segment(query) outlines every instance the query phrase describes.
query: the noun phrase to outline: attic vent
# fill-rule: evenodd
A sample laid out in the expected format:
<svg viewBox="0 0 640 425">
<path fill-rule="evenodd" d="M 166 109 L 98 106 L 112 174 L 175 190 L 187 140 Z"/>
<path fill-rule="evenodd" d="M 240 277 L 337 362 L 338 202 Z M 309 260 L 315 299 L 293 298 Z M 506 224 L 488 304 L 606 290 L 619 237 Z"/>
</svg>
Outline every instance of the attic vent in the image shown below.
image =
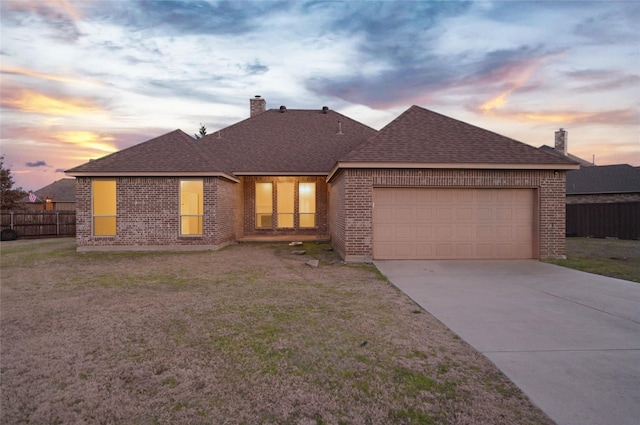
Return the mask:
<svg viewBox="0 0 640 425">
<path fill-rule="evenodd" d="M 282 105 L 279 109 L 281 113 L 285 113 L 286 111 L 286 106 Z"/>
<path fill-rule="evenodd" d="M 327 106 L 323 106 L 322 108 L 322 112 L 323 114 L 327 114 L 329 109 Z"/>
</svg>

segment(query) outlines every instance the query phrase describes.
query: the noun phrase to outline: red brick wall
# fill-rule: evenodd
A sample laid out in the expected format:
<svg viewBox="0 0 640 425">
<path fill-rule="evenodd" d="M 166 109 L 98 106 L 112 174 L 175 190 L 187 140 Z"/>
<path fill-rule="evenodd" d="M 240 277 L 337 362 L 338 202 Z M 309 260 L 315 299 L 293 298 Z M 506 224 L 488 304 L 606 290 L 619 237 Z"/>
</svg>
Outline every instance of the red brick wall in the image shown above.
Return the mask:
<svg viewBox="0 0 640 425">
<path fill-rule="evenodd" d="M 233 241 L 236 236 L 233 219 L 238 203 L 239 192 L 236 184 L 216 177 L 204 177 L 204 213 L 203 236 L 179 236 L 179 186 L 180 178 L 166 177 L 116 177 L 117 209 L 117 227 L 115 236 L 99 237 L 92 236 L 91 185 L 91 178 L 79 177 L 77 181 L 76 198 L 77 203 L 76 232 L 78 250 L 89 250 L 101 247 L 114 247 L 139 249 L 168 246 L 214 248 Z"/>
<path fill-rule="evenodd" d="M 289 235 L 293 236 L 297 235 L 316 236 L 319 238 L 328 238 L 328 221 L 327 217 L 328 189 L 325 177 L 315 177 L 311 176 L 291 177 L 253 176 L 242 177 L 243 191 L 243 200 L 244 210 L 242 223 L 244 236 L 282 236 Z M 286 229 L 276 228 L 262 229 L 256 227 L 255 200 L 255 186 L 256 182 L 269 182 L 273 183 L 273 205 L 276 206 L 276 194 L 278 182 L 316 182 L 316 228 L 292 228 Z M 295 211 L 296 218 L 298 213 L 298 205 L 296 201 L 295 206 Z"/>
<path fill-rule="evenodd" d="M 346 216 L 344 204 L 345 204 L 345 194 L 344 196 L 345 187 L 344 183 L 345 177 L 345 173 L 339 173 L 332 181 L 330 185 L 330 203 L 329 201 L 330 209 L 329 213 L 330 217 L 330 234 L 333 247 L 336 252 L 338 252 L 344 260 L 346 253 L 346 238 L 345 234 Z"/>
<path fill-rule="evenodd" d="M 541 170 L 490 170 L 436 169 L 346 169 L 341 171 L 332 180 L 332 206 L 331 219 L 332 239 L 337 250 L 347 261 L 370 261 L 372 257 L 372 200 L 374 187 L 417 187 L 502 188 L 530 188 L 537 189 L 539 200 L 538 222 L 536 227 L 539 258 L 565 258 L 565 203 L 566 175 L 565 171 Z"/>
</svg>

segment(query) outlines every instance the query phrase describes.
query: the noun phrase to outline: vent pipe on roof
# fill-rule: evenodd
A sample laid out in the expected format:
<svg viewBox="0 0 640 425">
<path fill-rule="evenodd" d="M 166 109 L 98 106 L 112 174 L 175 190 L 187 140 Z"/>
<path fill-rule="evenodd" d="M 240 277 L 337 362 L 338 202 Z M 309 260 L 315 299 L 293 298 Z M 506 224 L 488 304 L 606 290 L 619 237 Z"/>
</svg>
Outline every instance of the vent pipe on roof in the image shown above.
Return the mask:
<svg viewBox="0 0 640 425">
<path fill-rule="evenodd" d="M 345 134 L 342 131 L 341 121 L 338 121 L 338 130 L 337 134 L 340 135 Z"/>
<path fill-rule="evenodd" d="M 327 106 L 323 106 L 322 108 L 322 112 L 323 114 L 327 114 L 329 109 Z"/>
<path fill-rule="evenodd" d="M 286 106 L 282 105 L 279 109 L 281 113 L 285 113 L 286 111 Z"/>
<path fill-rule="evenodd" d="M 250 99 L 250 117 L 252 117 L 261 113 L 265 111 L 266 109 L 266 103 L 265 99 L 262 99 L 260 95 L 256 95 L 254 98 Z"/>
</svg>

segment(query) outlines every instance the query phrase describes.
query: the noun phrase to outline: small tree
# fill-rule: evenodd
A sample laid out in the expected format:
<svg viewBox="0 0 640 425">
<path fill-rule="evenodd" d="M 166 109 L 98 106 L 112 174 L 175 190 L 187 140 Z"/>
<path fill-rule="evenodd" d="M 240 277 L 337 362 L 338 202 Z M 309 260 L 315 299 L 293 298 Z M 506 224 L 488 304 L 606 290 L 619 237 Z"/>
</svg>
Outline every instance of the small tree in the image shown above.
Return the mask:
<svg viewBox="0 0 640 425">
<path fill-rule="evenodd" d="M 0 209 L 5 210 L 19 209 L 21 207 L 19 201 L 22 198 L 28 194 L 20 188 L 13 189 L 14 182 L 10 169 L 5 169 L 4 162 L 4 154 L 0 158 Z"/>
<path fill-rule="evenodd" d="M 206 127 L 201 123 L 200 124 L 201 126 L 198 134 L 194 134 L 196 139 L 200 139 L 200 138 L 205 136 L 207 133 Z"/>
</svg>

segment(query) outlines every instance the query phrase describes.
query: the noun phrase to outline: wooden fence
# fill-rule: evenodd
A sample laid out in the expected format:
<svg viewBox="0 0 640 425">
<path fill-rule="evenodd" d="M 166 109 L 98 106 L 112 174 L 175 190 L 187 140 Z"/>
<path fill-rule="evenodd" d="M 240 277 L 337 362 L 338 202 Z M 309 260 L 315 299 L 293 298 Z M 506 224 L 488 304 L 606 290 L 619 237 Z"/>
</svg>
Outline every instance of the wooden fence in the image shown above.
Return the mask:
<svg viewBox="0 0 640 425">
<path fill-rule="evenodd" d="M 17 234 L 18 238 L 39 238 L 37 237 L 75 236 L 76 230 L 76 216 L 75 211 L 40 211 L 36 212 L 22 211 L 0 211 L 1 221 L 1 229 L 13 229 Z"/>
<path fill-rule="evenodd" d="M 572 204 L 566 205 L 566 230 L 568 236 L 589 237 L 595 237 L 600 238 L 613 237 L 621 239 L 625 239 L 636 240 L 640 239 L 640 202 L 627 202 L 623 203 Z"/>
</svg>

